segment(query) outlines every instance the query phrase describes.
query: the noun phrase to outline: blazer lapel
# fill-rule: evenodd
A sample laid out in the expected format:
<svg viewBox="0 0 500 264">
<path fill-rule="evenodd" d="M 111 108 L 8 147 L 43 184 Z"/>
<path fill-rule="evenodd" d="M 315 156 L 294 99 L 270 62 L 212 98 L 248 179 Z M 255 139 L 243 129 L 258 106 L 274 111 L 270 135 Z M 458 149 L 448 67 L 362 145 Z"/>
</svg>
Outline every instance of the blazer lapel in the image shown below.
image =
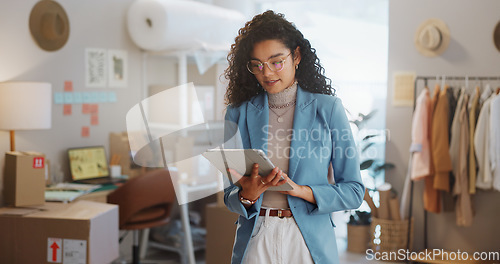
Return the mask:
<svg viewBox="0 0 500 264">
<path fill-rule="evenodd" d="M 267 148 L 268 130 L 269 118 L 268 99 L 266 93 L 262 93 L 253 99 L 247 104 L 247 125 L 250 139 L 251 147 L 257 149 L 262 149 L 267 155 Z"/>
<path fill-rule="evenodd" d="M 310 137 L 311 129 L 315 119 L 316 115 L 316 107 L 317 109 L 316 101 L 311 93 L 305 91 L 298 87 L 297 92 L 297 98 L 296 107 L 294 111 L 293 134 L 291 145 L 291 149 L 294 151 L 294 155 L 291 156 L 289 162 L 289 169 L 288 173 L 291 180 L 293 180 L 295 172 L 300 161 L 299 155 L 300 156 L 308 155 L 306 154 L 307 148 L 303 148 L 307 141 L 307 138 Z"/>
</svg>

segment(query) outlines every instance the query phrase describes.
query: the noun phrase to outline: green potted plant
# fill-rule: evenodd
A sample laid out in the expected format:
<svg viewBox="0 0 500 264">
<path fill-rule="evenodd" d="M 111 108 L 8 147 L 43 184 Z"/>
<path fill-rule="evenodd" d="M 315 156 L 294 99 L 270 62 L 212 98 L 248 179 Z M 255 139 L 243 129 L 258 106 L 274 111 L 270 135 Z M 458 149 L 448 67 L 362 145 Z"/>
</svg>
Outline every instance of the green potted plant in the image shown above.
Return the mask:
<svg viewBox="0 0 500 264">
<path fill-rule="evenodd" d="M 355 212 L 351 210 L 350 213 L 349 221 L 347 225 L 347 232 L 348 236 L 347 243 L 347 250 L 351 252 L 360 253 L 364 254 L 369 246 L 369 242 L 370 236 L 369 232 L 371 220 L 371 213 L 369 212 L 356 210 Z"/>
<path fill-rule="evenodd" d="M 361 160 L 360 165 L 360 170 L 369 176 L 373 181 L 367 188 L 367 196 L 373 197 L 377 200 L 375 187 L 384 182 L 382 175 L 384 171 L 395 167 L 393 163 L 388 163 L 377 156 L 379 150 L 384 147 L 386 134 L 379 131 L 373 131 L 366 128 L 367 122 L 376 115 L 377 111 L 374 110 L 367 114 L 359 113 L 357 117 L 351 118 L 350 122 L 356 126 L 357 130 L 357 143 Z M 352 252 L 362 253 L 364 254 L 369 247 L 371 215 L 370 207 L 364 204 L 358 210 L 350 211 L 350 215 L 347 227 L 348 231 L 348 250 Z M 372 208 L 374 206 L 371 200 Z"/>
</svg>

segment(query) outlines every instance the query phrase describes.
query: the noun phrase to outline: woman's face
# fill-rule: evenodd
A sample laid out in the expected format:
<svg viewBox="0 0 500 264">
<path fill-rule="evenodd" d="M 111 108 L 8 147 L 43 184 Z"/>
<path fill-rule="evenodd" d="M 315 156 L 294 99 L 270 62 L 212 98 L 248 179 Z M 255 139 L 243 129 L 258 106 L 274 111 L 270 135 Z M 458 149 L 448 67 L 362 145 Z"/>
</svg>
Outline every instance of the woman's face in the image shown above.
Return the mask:
<svg viewBox="0 0 500 264">
<path fill-rule="evenodd" d="M 298 65 L 300 61 L 300 51 L 298 47 L 295 52 L 295 58 L 293 58 L 291 52 L 283 43 L 278 40 L 265 40 L 255 44 L 251 56 L 251 63 L 255 65 L 258 64 L 263 63 L 262 71 L 254 74 L 257 80 L 266 91 L 271 94 L 278 93 L 291 86 L 295 80 L 295 65 Z M 278 65 L 282 58 L 285 63 L 280 66 Z M 271 71 L 270 67 L 275 69 L 275 71 Z"/>
</svg>

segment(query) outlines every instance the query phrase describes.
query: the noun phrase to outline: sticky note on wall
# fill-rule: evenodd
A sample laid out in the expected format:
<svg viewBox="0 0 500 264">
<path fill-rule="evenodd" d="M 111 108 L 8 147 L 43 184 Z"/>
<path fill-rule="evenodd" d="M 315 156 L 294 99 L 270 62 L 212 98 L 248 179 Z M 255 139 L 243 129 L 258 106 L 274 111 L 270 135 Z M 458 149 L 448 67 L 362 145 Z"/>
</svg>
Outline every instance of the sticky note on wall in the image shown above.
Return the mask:
<svg viewBox="0 0 500 264">
<path fill-rule="evenodd" d="M 81 92 L 74 92 L 73 95 L 73 103 L 76 104 L 81 104 L 83 101 L 83 96 Z"/>
<path fill-rule="evenodd" d="M 109 92 L 108 95 L 108 101 L 111 102 L 115 102 L 117 101 L 117 97 L 115 92 Z"/>
<path fill-rule="evenodd" d="M 92 92 L 90 93 L 91 97 L 91 103 L 95 103 L 99 102 L 99 93 L 97 92 Z"/>
<path fill-rule="evenodd" d="M 72 81 L 65 81 L 64 84 L 64 91 L 67 92 L 72 92 L 73 90 L 73 85 Z"/>
<path fill-rule="evenodd" d="M 90 114 L 90 104 L 85 103 L 83 104 L 82 105 L 82 114 Z"/>
<path fill-rule="evenodd" d="M 84 92 L 83 95 L 83 103 L 92 103 L 91 96 L 92 95 L 88 92 Z"/>
<path fill-rule="evenodd" d="M 99 108 L 98 104 L 90 104 L 90 113 L 93 114 L 97 114 L 99 112 Z"/>
<path fill-rule="evenodd" d="M 71 115 L 72 113 L 72 105 L 70 104 L 64 104 L 63 109 L 63 115 Z"/>
<path fill-rule="evenodd" d="M 73 97 L 73 93 L 69 92 L 64 92 L 64 103 L 67 104 L 72 104 L 74 102 Z"/>
<path fill-rule="evenodd" d="M 89 137 L 90 129 L 88 126 L 84 126 L 82 127 L 81 136 L 84 137 Z"/>
<path fill-rule="evenodd" d="M 57 104 L 63 104 L 64 102 L 64 97 L 63 93 L 59 92 L 55 92 L 57 93 L 54 93 L 54 103 Z"/>
<path fill-rule="evenodd" d="M 93 113 L 92 115 L 91 113 L 91 125 L 95 125 L 94 126 L 99 124 L 99 120 L 98 115 L 97 113 Z"/>
<path fill-rule="evenodd" d="M 108 93 L 106 92 L 100 92 L 99 95 L 99 102 L 104 103 L 108 102 Z"/>
</svg>

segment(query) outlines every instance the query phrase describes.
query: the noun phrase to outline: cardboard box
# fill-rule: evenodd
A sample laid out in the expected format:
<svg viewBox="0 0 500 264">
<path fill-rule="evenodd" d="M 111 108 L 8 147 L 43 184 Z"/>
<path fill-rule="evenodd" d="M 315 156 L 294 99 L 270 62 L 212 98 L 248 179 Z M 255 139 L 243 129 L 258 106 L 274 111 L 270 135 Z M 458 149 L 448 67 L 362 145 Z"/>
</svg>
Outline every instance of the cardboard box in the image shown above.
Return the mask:
<svg viewBox="0 0 500 264">
<path fill-rule="evenodd" d="M 99 264 L 110 263 L 119 256 L 118 206 L 114 205 L 87 201 L 80 201 L 73 203 L 66 204 L 60 203 L 47 203 L 36 208 L 0 208 L 0 263 L 18 264 L 31 263 L 60 263 L 83 264 Z"/>
<path fill-rule="evenodd" d="M 127 132 L 122 132 L 120 133 L 110 133 L 109 143 L 110 145 L 110 161 L 113 155 L 119 155 L 120 159 L 119 165 L 121 166 L 123 175 L 128 175 L 130 179 L 139 175 L 145 171 L 140 167 L 134 164 L 133 160 L 131 158 L 130 151 L 130 147 L 128 139 Z"/>
<path fill-rule="evenodd" d="M 238 214 L 231 212 L 224 206 L 218 206 L 215 204 L 209 204 L 206 208 L 206 228 L 207 230 L 205 255 L 206 264 L 211 264 L 230 263 L 231 261 L 232 250 L 236 231 L 236 225 L 235 223 L 238 218 Z"/>
<path fill-rule="evenodd" d="M 15 151 L 6 153 L 5 162 L 4 187 L 4 192 L 5 204 L 13 206 L 22 206 L 43 205 L 45 201 L 44 198 L 45 185 L 46 167 L 44 154 L 35 152 L 21 152 Z"/>
<path fill-rule="evenodd" d="M 225 207 L 224 198 L 224 191 L 221 191 L 217 193 L 217 206 L 221 207 Z"/>
</svg>

